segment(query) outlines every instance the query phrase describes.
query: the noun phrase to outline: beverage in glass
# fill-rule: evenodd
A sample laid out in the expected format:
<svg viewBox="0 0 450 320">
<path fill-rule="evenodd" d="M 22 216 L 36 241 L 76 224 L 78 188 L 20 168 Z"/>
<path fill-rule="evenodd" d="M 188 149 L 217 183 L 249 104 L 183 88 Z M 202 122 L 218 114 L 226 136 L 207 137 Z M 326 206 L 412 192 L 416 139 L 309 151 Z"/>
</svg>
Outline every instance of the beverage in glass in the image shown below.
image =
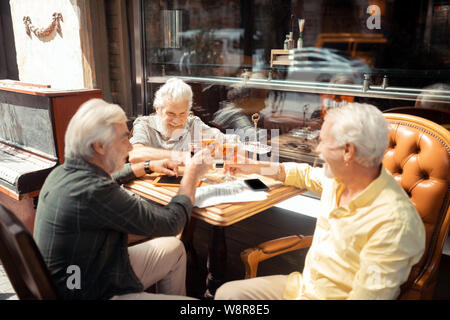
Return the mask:
<svg viewBox="0 0 450 320">
<path fill-rule="evenodd" d="M 208 146 L 216 143 L 216 140 L 212 138 L 205 138 L 201 140 L 201 144 L 202 148 L 207 148 Z M 212 155 L 213 157 L 215 153 L 215 149 L 216 149 L 215 147 L 212 151 Z"/>
</svg>

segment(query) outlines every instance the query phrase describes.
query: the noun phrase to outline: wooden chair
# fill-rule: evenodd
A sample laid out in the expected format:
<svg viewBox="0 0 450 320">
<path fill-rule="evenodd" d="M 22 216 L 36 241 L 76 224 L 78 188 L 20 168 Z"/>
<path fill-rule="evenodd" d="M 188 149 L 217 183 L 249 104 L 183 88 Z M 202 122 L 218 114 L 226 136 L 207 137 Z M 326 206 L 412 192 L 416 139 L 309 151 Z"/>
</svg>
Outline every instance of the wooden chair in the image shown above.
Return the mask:
<svg viewBox="0 0 450 320">
<path fill-rule="evenodd" d="M 450 133 L 445 128 L 430 121 L 416 116 L 401 114 L 388 113 L 384 114 L 389 124 L 389 144 L 383 159 L 384 166 L 392 173 L 396 180 L 404 189 L 410 197 L 424 223 L 426 232 L 426 245 L 424 254 L 419 262 L 412 268 L 408 280 L 402 285 L 399 299 L 432 299 L 444 243 L 449 232 L 450 218 L 450 211 L 449 207 L 450 199 Z M 305 236 L 297 235 L 269 241 L 260 244 L 253 248 L 244 250 L 241 254 L 241 258 L 244 263 L 246 272 L 245 278 L 256 277 L 259 262 L 266 260 L 280 254 L 309 247 L 312 241 L 312 236 Z"/>
<path fill-rule="evenodd" d="M 55 300 L 59 298 L 55 286 L 52 281 L 51 277 L 40 251 L 37 246 L 31 234 L 21 221 L 12 213 L 0 204 L 0 259 L 15 291 L 20 299 L 31 300 Z"/>
</svg>

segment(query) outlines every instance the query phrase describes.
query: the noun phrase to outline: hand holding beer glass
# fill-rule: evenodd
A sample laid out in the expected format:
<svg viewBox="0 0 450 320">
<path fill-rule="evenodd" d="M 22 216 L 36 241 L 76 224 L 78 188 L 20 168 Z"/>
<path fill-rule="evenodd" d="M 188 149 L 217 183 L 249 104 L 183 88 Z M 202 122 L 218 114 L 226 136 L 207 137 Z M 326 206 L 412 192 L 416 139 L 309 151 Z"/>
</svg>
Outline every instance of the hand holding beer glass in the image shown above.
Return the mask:
<svg viewBox="0 0 450 320">
<path fill-rule="evenodd" d="M 211 151 L 211 155 L 214 159 L 215 163 L 216 173 L 219 173 L 219 168 L 223 168 L 225 164 L 236 164 L 238 161 L 238 155 L 240 140 L 238 135 L 234 134 L 227 134 L 215 136 L 204 134 L 206 135 L 202 135 L 200 141 L 190 144 L 191 156 L 195 153 L 202 149 L 209 148 Z M 229 171 L 228 172 L 224 172 L 223 176 L 219 174 L 221 181 L 229 181 L 234 180 L 232 176 Z"/>
<path fill-rule="evenodd" d="M 238 156 L 239 136 L 234 134 L 225 134 L 223 137 L 222 146 L 221 144 L 222 157 L 223 163 L 232 164 L 236 164 L 237 162 Z M 228 170 L 225 174 L 222 180 L 227 181 L 234 180 L 232 176 Z"/>
</svg>

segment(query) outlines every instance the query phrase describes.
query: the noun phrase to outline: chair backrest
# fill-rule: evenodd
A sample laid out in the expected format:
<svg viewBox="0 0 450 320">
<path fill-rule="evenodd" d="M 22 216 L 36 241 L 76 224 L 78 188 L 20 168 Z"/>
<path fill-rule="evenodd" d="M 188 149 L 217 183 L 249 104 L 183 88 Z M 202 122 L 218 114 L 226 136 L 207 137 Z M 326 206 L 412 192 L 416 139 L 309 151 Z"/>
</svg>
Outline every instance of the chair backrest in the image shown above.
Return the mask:
<svg viewBox="0 0 450 320">
<path fill-rule="evenodd" d="M 400 298 L 413 299 L 431 299 L 433 294 L 436 281 L 438 268 L 445 240 L 448 234 L 450 219 L 449 200 L 450 180 L 450 135 L 449 131 L 437 124 L 426 119 L 411 115 L 391 113 L 385 113 L 384 115 L 390 125 L 389 144 L 382 163 L 393 175 L 396 180 L 403 188 L 410 197 L 424 223 L 426 232 L 426 245 L 423 257 L 412 269 L 408 280 L 402 287 Z"/>
<path fill-rule="evenodd" d="M 397 108 L 392 108 L 384 111 L 384 113 L 396 113 L 413 115 L 427 119 L 445 127 L 445 128 L 449 129 L 450 121 L 450 111 L 438 109 L 425 108 L 421 107 L 395 107 Z"/>
<path fill-rule="evenodd" d="M 58 298 L 57 292 L 41 254 L 32 236 L 28 230 L 16 216 L 0 204 L 0 260 L 1 260 L 7 275 L 20 300 L 21 299 L 36 300 L 54 300 Z"/>
</svg>

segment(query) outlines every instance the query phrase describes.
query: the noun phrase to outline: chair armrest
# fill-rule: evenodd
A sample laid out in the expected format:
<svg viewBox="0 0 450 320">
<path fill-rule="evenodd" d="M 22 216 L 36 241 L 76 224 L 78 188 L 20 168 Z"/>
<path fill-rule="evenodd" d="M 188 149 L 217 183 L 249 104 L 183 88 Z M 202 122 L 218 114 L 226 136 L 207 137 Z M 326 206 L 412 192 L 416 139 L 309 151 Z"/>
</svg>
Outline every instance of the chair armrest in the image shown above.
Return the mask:
<svg viewBox="0 0 450 320">
<path fill-rule="evenodd" d="M 251 278 L 256 277 L 259 262 L 266 260 L 278 255 L 289 252 L 305 248 L 310 247 L 312 242 L 312 236 L 295 235 L 268 241 L 260 244 L 256 247 L 244 250 L 241 254 L 241 259 L 244 264 L 246 273 L 244 278 Z"/>
</svg>

